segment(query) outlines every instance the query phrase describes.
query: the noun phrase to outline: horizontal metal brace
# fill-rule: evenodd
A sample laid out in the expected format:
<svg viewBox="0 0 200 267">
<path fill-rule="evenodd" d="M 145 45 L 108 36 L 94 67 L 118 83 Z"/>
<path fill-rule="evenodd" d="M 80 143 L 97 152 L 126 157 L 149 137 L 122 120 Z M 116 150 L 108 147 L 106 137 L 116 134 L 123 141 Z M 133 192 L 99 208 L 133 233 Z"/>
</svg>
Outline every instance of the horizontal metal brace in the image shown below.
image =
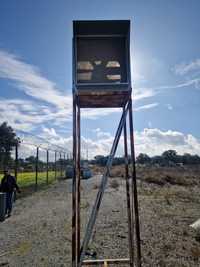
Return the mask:
<svg viewBox="0 0 200 267">
<path fill-rule="evenodd" d="M 120 259 L 107 259 L 91 260 L 84 260 L 82 264 L 83 265 L 97 265 L 106 263 L 111 264 L 120 264 L 122 263 L 127 264 L 125 263 L 129 264 L 130 263 L 130 259 L 126 258 L 122 258 Z"/>
<path fill-rule="evenodd" d="M 113 38 L 117 37 L 122 38 L 127 38 L 125 34 L 98 34 L 94 35 L 96 34 L 85 35 L 87 34 L 83 35 L 79 34 L 74 38 L 111 38 L 115 37 Z"/>
</svg>

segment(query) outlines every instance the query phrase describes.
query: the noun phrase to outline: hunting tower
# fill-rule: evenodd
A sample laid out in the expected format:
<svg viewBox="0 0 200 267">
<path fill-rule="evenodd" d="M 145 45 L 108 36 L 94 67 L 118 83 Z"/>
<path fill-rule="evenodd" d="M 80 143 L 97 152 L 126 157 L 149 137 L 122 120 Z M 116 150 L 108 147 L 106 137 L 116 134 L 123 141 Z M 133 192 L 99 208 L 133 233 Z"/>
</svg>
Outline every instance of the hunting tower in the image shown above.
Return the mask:
<svg viewBox="0 0 200 267">
<path fill-rule="evenodd" d="M 73 24 L 73 124 L 73 154 L 74 170 L 72 200 L 72 267 L 79 267 L 83 266 L 104 264 L 104 266 L 120 264 L 128 264 L 128 266 L 133 267 L 135 263 L 137 267 L 141 267 L 140 235 L 137 190 L 134 145 L 132 111 L 130 59 L 130 20 L 111 20 L 109 21 L 74 21 Z M 108 159 L 99 189 L 82 243 L 80 245 L 80 194 L 81 174 L 80 170 L 81 146 L 80 121 L 81 114 L 81 108 L 122 108 L 122 114 Z M 126 185 L 127 213 L 128 224 L 129 258 L 120 259 L 86 260 L 85 257 L 89 243 L 104 193 L 112 164 L 122 131 L 124 134 L 124 157 Z M 127 114 L 129 114 L 129 130 L 131 161 L 132 166 L 130 175 L 129 176 L 128 159 L 127 130 L 126 122 L 127 118 Z"/>
<path fill-rule="evenodd" d="M 99 107 L 123 107 L 129 98 L 131 91 L 130 62 L 129 48 L 130 42 L 130 21 L 74 21 L 73 28 L 74 32 L 73 41 L 73 70 L 74 74 L 73 79 L 73 92 L 78 98 L 80 107 L 96 108 Z"/>
</svg>

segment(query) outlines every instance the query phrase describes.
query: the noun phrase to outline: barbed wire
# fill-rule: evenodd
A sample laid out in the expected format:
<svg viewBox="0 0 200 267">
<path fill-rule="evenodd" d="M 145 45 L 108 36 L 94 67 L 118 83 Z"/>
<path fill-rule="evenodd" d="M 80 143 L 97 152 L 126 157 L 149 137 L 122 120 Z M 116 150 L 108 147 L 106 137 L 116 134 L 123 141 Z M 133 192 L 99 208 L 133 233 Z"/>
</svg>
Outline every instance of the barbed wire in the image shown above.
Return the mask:
<svg viewBox="0 0 200 267">
<path fill-rule="evenodd" d="M 22 131 L 24 130 L 15 130 L 15 131 L 17 135 L 20 139 L 20 144 L 29 145 L 33 146 L 46 150 L 53 151 L 55 152 L 68 154 L 70 157 L 72 153 L 71 152 L 68 148 L 64 148 L 58 145 L 52 143 L 48 141 L 44 138 L 40 136 L 34 135 L 33 133 Z"/>
</svg>

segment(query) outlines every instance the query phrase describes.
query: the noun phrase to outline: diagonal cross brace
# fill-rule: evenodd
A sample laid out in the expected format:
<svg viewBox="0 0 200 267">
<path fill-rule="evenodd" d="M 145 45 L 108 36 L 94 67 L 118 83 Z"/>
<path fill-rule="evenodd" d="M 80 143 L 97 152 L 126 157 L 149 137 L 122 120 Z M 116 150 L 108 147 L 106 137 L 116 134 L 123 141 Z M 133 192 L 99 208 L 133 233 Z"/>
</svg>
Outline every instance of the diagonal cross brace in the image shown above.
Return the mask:
<svg viewBox="0 0 200 267">
<path fill-rule="evenodd" d="M 85 255 L 92 233 L 96 220 L 100 206 L 103 196 L 108 179 L 113 160 L 122 131 L 123 128 L 126 122 L 126 117 L 130 106 L 130 102 L 128 102 L 128 103 L 122 114 L 120 121 L 114 140 L 107 162 L 105 171 L 103 175 L 101 183 L 92 211 L 89 221 L 87 225 L 86 231 L 81 248 L 80 253 L 80 261 L 78 266 L 81 267 L 82 263 L 84 259 Z"/>
</svg>

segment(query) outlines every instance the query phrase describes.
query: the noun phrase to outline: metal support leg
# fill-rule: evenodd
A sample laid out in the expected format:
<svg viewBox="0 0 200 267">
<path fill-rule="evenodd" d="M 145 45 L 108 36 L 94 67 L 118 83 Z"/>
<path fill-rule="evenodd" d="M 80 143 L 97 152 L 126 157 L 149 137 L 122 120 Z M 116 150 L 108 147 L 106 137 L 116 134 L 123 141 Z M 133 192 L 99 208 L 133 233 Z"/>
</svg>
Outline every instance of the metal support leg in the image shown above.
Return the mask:
<svg viewBox="0 0 200 267">
<path fill-rule="evenodd" d="M 55 180 L 57 177 L 57 152 L 55 150 Z"/>
<path fill-rule="evenodd" d="M 38 186 L 38 168 L 39 154 L 39 147 L 37 147 L 36 150 L 36 161 L 35 165 L 36 163 L 35 170 L 35 189 L 37 192 Z"/>
<path fill-rule="evenodd" d="M 81 267 L 85 254 L 86 251 L 92 234 L 93 229 L 100 206 L 105 189 L 112 164 L 113 158 L 114 158 L 117 147 L 126 118 L 127 114 L 129 103 L 123 112 L 117 131 L 114 140 L 106 166 L 105 172 L 102 178 L 101 184 L 97 195 L 89 221 L 87 226 L 85 235 L 81 249 L 80 263 L 79 263 L 78 267 Z"/>
<path fill-rule="evenodd" d="M 130 195 L 129 175 L 128 162 L 128 156 L 127 137 L 127 131 L 126 122 L 125 120 L 124 129 L 124 148 L 125 166 L 125 173 L 126 187 L 126 191 L 127 209 L 128 225 L 128 229 L 129 247 L 130 263 L 130 267 L 134 267 L 134 245 L 133 240 L 134 230 L 132 226 L 131 206 Z"/>
<path fill-rule="evenodd" d="M 46 182 L 48 185 L 49 181 L 49 150 L 46 151 L 47 155 L 46 153 L 47 158 L 46 167 Z"/>
<path fill-rule="evenodd" d="M 60 167 L 59 165 L 60 169 L 60 178 L 62 178 L 62 153 L 60 151 L 60 159 L 59 157 L 60 165 L 59 163 Z"/>
<path fill-rule="evenodd" d="M 138 205 L 137 188 L 136 175 L 135 158 L 134 139 L 133 123 L 132 108 L 132 100 L 130 100 L 129 109 L 129 118 L 130 136 L 131 153 L 132 169 L 132 182 L 133 190 L 134 204 L 135 222 L 136 239 L 137 251 L 137 267 L 141 267 L 141 256 L 140 237 L 140 233 L 139 216 Z"/>
<path fill-rule="evenodd" d="M 77 249 L 77 245 L 76 224 L 76 211 L 77 207 L 76 202 L 76 155 L 77 149 L 76 126 L 77 126 L 76 123 L 76 100 L 74 96 L 73 103 L 73 156 L 74 172 L 72 186 L 72 267 L 77 267 L 77 253 L 76 255 Z"/>
<path fill-rule="evenodd" d="M 81 173 L 81 167 L 80 163 L 81 157 L 81 142 L 80 125 L 80 107 L 78 107 L 77 116 L 77 260 L 79 265 L 80 259 L 80 223 L 80 191 Z"/>
</svg>

